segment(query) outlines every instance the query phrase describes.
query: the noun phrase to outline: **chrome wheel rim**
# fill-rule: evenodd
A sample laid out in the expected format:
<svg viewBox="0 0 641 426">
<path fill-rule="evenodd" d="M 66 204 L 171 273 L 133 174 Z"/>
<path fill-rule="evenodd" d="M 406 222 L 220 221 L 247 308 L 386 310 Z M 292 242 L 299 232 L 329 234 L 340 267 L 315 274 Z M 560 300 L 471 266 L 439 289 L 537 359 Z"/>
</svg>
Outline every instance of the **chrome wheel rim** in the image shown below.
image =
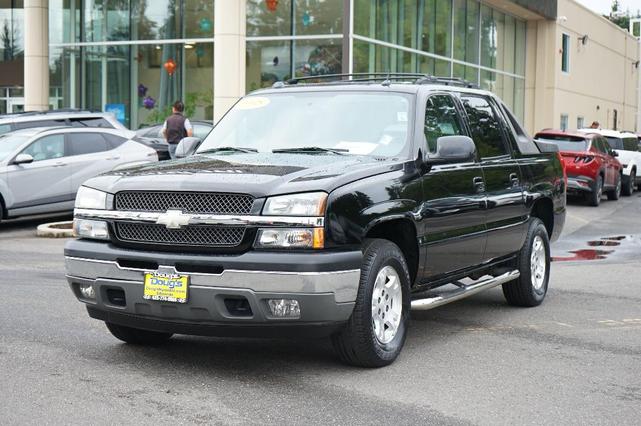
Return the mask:
<svg viewBox="0 0 641 426">
<path fill-rule="evenodd" d="M 396 335 L 401 322 L 402 308 L 402 288 L 399 276 L 396 270 L 391 266 L 385 266 L 377 274 L 372 295 L 372 324 L 374 333 L 378 341 L 382 344 L 386 344 L 392 341 Z"/>
<path fill-rule="evenodd" d="M 531 281 L 535 290 L 540 290 L 544 284 L 547 264 L 546 261 L 546 255 L 545 246 L 542 238 L 537 235 L 533 240 L 531 254 Z"/>
</svg>

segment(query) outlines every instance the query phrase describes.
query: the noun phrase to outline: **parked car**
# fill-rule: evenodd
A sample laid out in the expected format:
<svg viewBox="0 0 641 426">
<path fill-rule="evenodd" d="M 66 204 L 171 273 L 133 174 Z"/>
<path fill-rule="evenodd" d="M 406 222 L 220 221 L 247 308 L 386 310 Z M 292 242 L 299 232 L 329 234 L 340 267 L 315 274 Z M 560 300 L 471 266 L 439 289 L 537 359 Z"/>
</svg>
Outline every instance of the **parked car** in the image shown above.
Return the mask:
<svg viewBox="0 0 641 426">
<path fill-rule="evenodd" d="M 21 130 L 0 136 L 0 220 L 26 215 L 69 211 L 73 210 L 75 194 L 84 181 L 105 172 L 131 165 L 143 164 L 157 161 L 157 156 L 154 150 L 123 136 L 121 131 L 111 129 L 89 128 L 57 128 L 37 128 Z"/>
<path fill-rule="evenodd" d="M 583 129 L 580 131 L 591 133 L 596 133 L 605 137 L 611 149 L 615 151 L 618 155 L 618 159 L 623 168 L 623 174 L 622 193 L 625 195 L 631 195 L 634 191 L 637 185 L 641 183 L 641 177 L 638 172 L 641 171 L 641 153 L 638 149 L 638 139 L 636 135 L 632 133 L 603 129 Z"/>
<path fill-rule="evenodd" d="M 410 309 L 431 309 L 501 284 L 508 303 L 520 306 L 539 306 L 547 293 L 551 263 L 549 241 L 560 235 L 565 219 L 566 184 L 557 148 L 542 152 L 523 130 L 515 117 L 495 95 L 454 79 L 391 75 L 370 80 L 307 84 L 301 79 L 256 92 L 241 99 L 208 135 L 194 156 L 109 174 L 87 181 L 77 195 L 74 225 L 80 238 L 65 244 L 67 276 L 72 291 L 93 318 L 104 321 L 114 337 L 133 344 L 159 344 L 176 333 L 235 336 L 329 335 L 341 359 L 350 364 L 375 368 L 392 363 L 402 349 L 410 322 Z"/>
<path fill-rule="evenodd" d="M 168 145 L 162 134 L 162 124 L 158 124 L 156 125 L 142 128 L 136 131 L 137 136 L 142 139 L 149 142 L 153 141 L 154 145 L 147 145 L 155 148 L 159 154 L 159 160 L 165 160 L 170 158 L 168 150 Z M 193 137 L 200 139 L 200 141 L 204 140 L 213 127 L 213 123 L 205 120 L 190 120 L 194 130 Z"/>
<path fill-rule="evenodd" d="M 17 130 L 33 128 L 69 126 L 68 127 L 86 128 L 90 127 L 125 130 L 129 130 L 110 113 L 95 112 L 71 109 L 62 109 L 42 112 L 28 112 L 4 115 L 0 116 L 0 135 Z"/>
<path fill-rule="evenodd" d="M 593 206 L 599 206 L 604 191 L 610 200 L 617 200 L 620 196 L 623 181 L 622 166 L 615 156 L 619 155 L 612 149 L 604 137 L 596 133 L 574 132 L 548 129 L 535 134 L 535 140 L 555 143 L 558 147 L 564 163 L 568 181 L 568 192 L 584 196 L 588 203 Z"/>
<path fill-rule="evenodd" d="M 193 127 L 193 137 L 196 137 L 202 140 L 204 140 L 209 133 L 213 127 L 213 123 L 211 121 L 203 120 L 189 120 Z M 136 131 L 137 135 L 142 137 L 159 140 L 166 144 L 166 142 L 162 133 L 162 123 L 153 126 L 141 128 Z"/>
</svg>

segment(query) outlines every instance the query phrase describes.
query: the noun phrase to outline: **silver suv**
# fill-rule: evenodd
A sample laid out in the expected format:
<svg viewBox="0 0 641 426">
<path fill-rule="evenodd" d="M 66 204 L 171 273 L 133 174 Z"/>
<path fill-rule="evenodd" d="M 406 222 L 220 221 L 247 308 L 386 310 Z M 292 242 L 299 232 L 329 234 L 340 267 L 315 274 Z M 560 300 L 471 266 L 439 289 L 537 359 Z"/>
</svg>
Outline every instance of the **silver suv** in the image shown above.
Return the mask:
<svg viewBox="0 0 641 426">
<path fill-rule="evenodd" d="M 59 128 L 40 128 L 21 130 L 0 136 L 0 219 L 35 214 L 72 211 L 76 192 L 83 182 L 102 173 L 132 165 L 154 162 L 158 159 L 156 152 L 151 148 L 130 139 L 127 132 L 112 129 L 59 127 Z"/>
<path fill-rule="evenodd" d="M 126 130 L 126 127 L 121 123 L 111 113 L 99 113 L 87 111 L 73 110 L 53 110 L 55 111 L 37 112 L 30 112 L 0 116 L 0 135 L 19 130 L 40 127 L 58 127 L 62 126 L 84 128 L 90 127 Z"/>
</svg>

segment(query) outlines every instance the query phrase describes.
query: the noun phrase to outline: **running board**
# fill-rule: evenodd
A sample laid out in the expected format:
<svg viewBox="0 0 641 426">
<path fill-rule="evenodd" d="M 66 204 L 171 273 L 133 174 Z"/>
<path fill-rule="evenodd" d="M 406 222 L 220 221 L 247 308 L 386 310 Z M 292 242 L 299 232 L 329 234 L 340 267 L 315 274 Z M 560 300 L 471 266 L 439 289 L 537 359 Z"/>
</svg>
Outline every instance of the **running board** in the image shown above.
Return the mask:
<svg viewBox="0 0 641 426">
<path fill-rule="evenodd" d="M 464 298 L 470 296 L 479 292 L 508 282 L 516 279 L 521 275 L 517 269 L 513 271 L 472 284 L 449 291 L 443 292 L 435 295 L 431 297 L 412 300 L 411 305 L 411 310 L 429 310 Z"/>
</svg>

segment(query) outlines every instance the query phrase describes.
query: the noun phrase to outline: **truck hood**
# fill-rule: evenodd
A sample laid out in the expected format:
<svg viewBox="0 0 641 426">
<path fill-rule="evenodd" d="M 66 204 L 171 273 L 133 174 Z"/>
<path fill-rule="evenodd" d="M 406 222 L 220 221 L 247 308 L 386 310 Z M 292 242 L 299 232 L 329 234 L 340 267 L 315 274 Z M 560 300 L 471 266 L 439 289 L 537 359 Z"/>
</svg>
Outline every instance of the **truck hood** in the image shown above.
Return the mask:
<svg viewBox="0 0 641 426">
<path fill-rule="evenodd" d="M 320 190 L 329 192 L 338 187 L 366 177 L 402 169 L 404 165 L 403 160 L 371 157 L 367 156 L 324 154 L 254 153 L 237 153 L 218 155 L 195 155 L 184 159 L 159 163 L 111 172 L 89 180 L 83 185 L 111 193 L 126 190 L 159 191 L 202 191 L 240 193 L 246 193 L 258 197 L 288 193 Z"/>
</svg>

